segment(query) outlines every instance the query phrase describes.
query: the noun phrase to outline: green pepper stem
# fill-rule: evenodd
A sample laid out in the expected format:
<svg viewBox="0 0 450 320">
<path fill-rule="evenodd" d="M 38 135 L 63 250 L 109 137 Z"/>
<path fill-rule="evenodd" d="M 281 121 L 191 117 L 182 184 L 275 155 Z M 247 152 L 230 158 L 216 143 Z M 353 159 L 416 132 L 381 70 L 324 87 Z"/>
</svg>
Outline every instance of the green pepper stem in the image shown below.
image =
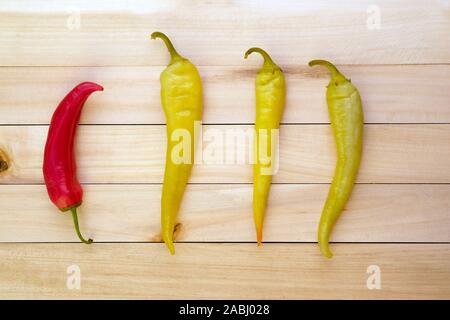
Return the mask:
<svg viewBox="0 0 450 320">
<path fill-rule="evenodd" d="M 245 52 L 244 58 L 247 59 L 247 58 L 251 53 L 256 52 L 262 55 L 264 59 L 264 65 L 267 66 L 276 66 L 276 65 L 271 58 L 267 52 L 260 48 L 256 47 L 252 47 Z"/>
<path fill-rule="evenodd" d="M 79 227 L 78 219 L 77 214 L 77 208 L 75 207 L 73 207 L 70 209 L 72 216 L 76 232 L 79 238 L 83 243 L 88 244 L 90 244 L 94 241 L 91 239 L 85 240 L 81 234 Z"/>
<path fill-rule="evenodd" d="M 334 80 L 347 80 L 343 74 L 331 63 L 325 60 L 313 60 L 309 62 L 309 66 L 311 67 L 316 65 L 320 65 L 325 66 L 331 73 L 333 81 Z"/>
<path fill-rule="evenodd" d="M 153 32 L 151 35 L 151 39 L 154 39 L 159 38 L 163 40 L 171 56 L 171 63 L 175 60 L 181 58 L 182 58 L 178 53 L 170 40 L 164 33 L 160 32 Z"/>
</svg>

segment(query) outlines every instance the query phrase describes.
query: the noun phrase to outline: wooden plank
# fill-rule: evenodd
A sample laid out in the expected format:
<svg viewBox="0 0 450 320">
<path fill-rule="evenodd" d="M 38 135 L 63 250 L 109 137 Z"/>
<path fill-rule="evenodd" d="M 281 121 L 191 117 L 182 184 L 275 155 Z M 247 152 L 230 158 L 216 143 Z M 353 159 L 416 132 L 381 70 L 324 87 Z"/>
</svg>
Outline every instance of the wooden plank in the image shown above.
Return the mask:
<svg viewBox="0 0 450 320">
<path fill-rule="evenodd" d="M 165 120 L 161 106 L 159 76 L 163 67 L 58 67 L 53 68 L 39 67 L 2 67 L 0 71 L 0 124 L 48 124 L 52 114 L 59 102 L 70 89 L 78 83 L 87 80 L 98 82 L 105 87 L 105 92 L 93 95 L 88 101 L 80 122 L 86 124 L 164 124 Z M 410 65 L 408 66 L 342 66 L 341 70 L 352 79 L 362 95 L 366 123 L 450 123 L 450 109 L 448 105 L 450 98 L 450 65 Z M 204 91 L 204 123 L 253 123 L 255 106 L 254 97 L 254 80 L 258 67 L 238 67 L 214 66 L 198 68 L 203 77 Z M 329 73 L 322 68 L 298 67 L 284 68 L 288 86 L 287 102 L 283 119 L 283 123 L 329 123 L 325 98 L 325 87 L 329 80 Z"/>
<path fill-rule="evenodd" d="M 357 185 L 345 210 L 333 232 L 331 240 L 338 242 L 450 242 L 450 185 Z M 84 234 L 101 242 L 147 241 L 160 242 L 160 185 L 86 185 L 83 205 L 79 208 L 80 223 Z M 219 242 L 255 242 L 252 215 L 252 185 L 189 185 L 179 215 L 179 225 L 176 235 L 176 241 Z M 49 200 L 44 185 L 2 185 L 0 189 L 0 242 L 79 242 L 74 232 L 70 215 L 60 213 Z M 270 242 L 316 242 L 317 228 L 322 207 L 330 185 L 284 185 L 274 184 L 271 190 L 266 218 L 264 240 Z M 24 206 L 24 196 L 29 204 Z"/>
<path fill-rule="evenodd" d="M 282 66 L 305 64 L 309 59 L 325 57 L 340 64 L 391 64 L 450 63 L 450 55 L 447 42 L 442 40 L 450 38 L 449 6 L 445 1 L 403 0 L 399 1 L 379 0 L 374 7 L 373 1 L 350 0 L 343 5 L 339 0 L 306 2 L 292 0 L 280 1 L 274 6 L 269 2 L 261 4 L 257 1 L 182 2 L 174 0 L 143 1 L 133 0 L 116 5 L 97 0 L 70 1 L 66 0 L 48 2 L 43 0 L 5 0 L 0 3 L 0 64 L 6 66 L 31 66 L 164 65 L 168 60 L 168 55 L 161 43 L 151 43 L 149 37 L 151 31 L 160 30 L 166 32 L 174 41 L 180 52 L 199 65 L 245 65 L 242 56 L 246 49 L 255 45 L 265 47 Z"/>
<path fill-rule="evenodd" d="M 450 125 L 367 125 L 365 129 L 364 152 L 358 183 L 450 183 Z M 166 135 L 164 126 L 80 126 L 77 152 L 80 181 L 84 183 L 161 183 L 164 165 Z M 329 125 L 283 125 L 280 132 L 280 163 L 278 172 L 274 177 L 274 182 L 283 183 L 330 183 L 334 170 L 336 155 L 335 146 Z M 202 183 L 252 183 L 252 167 L 250 163 L 252 126 L 235 126 L 206 125 L 203 130 L 202 162 L 194 166 L 191 182 Z M 2 173 L 0 184 L 14 184 L 43 183 L 42 169 L 43 150 L 48 128 L 44 126 L 2 126 L 0 130 L 0 147 L 11 158 L 9 170 Z M 233 139 L 233 135 L 241 138 Z"/>
<path fill-rule="evenodd" d="M 0 298 L 7 299 L 19 298 L 34 299 L 117 298 L 154 299 L 450 299 L 450 279 L 448 275 L 450 264 L 450 244 L 424 245 L 392 245 L 339 244 L 335 246 L 335 256 L 330 261 L 323 258 L 314 244 L 271 244 L 258 248 L 252 244 L 179 244 L 177 254 L 171 257 L 162 244 L 94 244 L 90 246 L 79 244 L 0 244 Z M 380 272 L 381 288 L 369 290 L 367 286 L 369 266 L 377 266 Z M 68 289 L 67 282 L 74 278 L 75 267 L 80 273 L 80 289 Z"/>
</svg>

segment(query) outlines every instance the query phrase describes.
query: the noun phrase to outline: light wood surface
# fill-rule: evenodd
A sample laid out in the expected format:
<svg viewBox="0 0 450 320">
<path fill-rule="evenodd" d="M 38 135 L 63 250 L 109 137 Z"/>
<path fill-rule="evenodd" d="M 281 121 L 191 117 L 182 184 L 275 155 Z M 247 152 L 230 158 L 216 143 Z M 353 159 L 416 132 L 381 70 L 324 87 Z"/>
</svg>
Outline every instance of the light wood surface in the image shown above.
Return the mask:
<svg viewBox="0 0 450 320">
<path fill-rule="evenodd" d="M 352 198 L 334 229 L 331 240 L 339 242 L 450 242 L 450 185 L 413 185 L 383 185 L 365 184 L 355 186 Z M 160 242 L 160 203 L 161 185 L 84 185 L 84 203 L 79 209 L 80 224 L 84 233 L 96 241 L 106 242 Z M 179 226 L 176 233 L 176 240 L 183 242 L 255 242 L 252 212 L 252 185 L 205 184 L 207 185 L 189 185 L 179 215 Z M 44 185 L 1 185 L 0 190 L 0 201 L 2 208 L 0 219 L 0 242 L 79 242 L 73 230 L 71 215 L 59 212 L 48 199 Z M 268 242 L 316 242 L 318 220 L 330 185 L 274 184 L 271 190 L 263 238 Z M 22 200 L 26 195 L 27 205 Z"/>
<path fill-rule="evenodd" d="M 98 0 L 69 1 L 18 0 L 3 0 L 0 5 L 2 17 L 0 21 L 1 39 L 0 53 L 2 65 L 13 66 L 21 65 L 46 66 L 151 65 L 163 65 L 169 60 L 166 50 L 158 41 L 150 42 L 149 36 L 151 32 L 159 30 L 166 32 L 174 41 L 180 52 L 198 65 L 226 65 L 241 66 L 246 64 L 242 57 L 244 52 L 251 46 L 263 46 L 283 65 L 304 65 L 313 58 L 325 57 L 339 64 L 403 64 L 448 63 L 450 59 L 447 40 L 450 36 L 449 7 L 447 1 L 433 0 L 409 0 L 391 1 L 351 0 L 344 3 L 339 0 L 302 1 L 290 0 L 277 2 L 267 1 L 240 1 L 190 2 L 175 0 L 162 0 L 150 1 L 134 0 L 113 4 Z M 379 11 L 379 28 L 373 28 L 377 15 Z M 73 20 L 80 16 L 79 29 Z"/>
<path fill-rule="evenodd" d="M 403 124 L 401 125 L 367 125 L 365 129 L 363 158 L 357 182 L 364 183 L 450 183 L 450 125 L 435 125 Z M 164 170 L 166 139 L 165 126 L 120 125 L 118 126 L 80 126 L 77 145 L 77 156 L 80 181 L 84 183 L 161 183 Z M 280 130 L 280 149 L 279 170 L 274 177 L 274 183 L 327 183 L 331 181 L 336 160 L 335 146 L 329 125 L 283 125 Z M 202 162 L 195 166 L 190 181 L 194 183 L 252 183 L 251 151 L 252 139 L 246 133 L 252 134 L 253 130 L 249 125 L 220 126 L 216 125 L 203 127 Z M 10 170 L 3 173 L 1 183 L 43 183 L 42 167 L 43 151 L 48 130 L 48 126 L 1 126 L 0 131 L 1 140 L 0 147 L 11 156 Z M 239 135 L 242 139 L 231 139 L 234 134 Z M 238 153 L 243 155 L 242 162 L 237 157 Z"/>
<path fill-rule="evenodd" d="M 337 244 L 333 246 L 335 257 L 331 260 L 324 259 L 314 244 L 268 244 L 260 248 L 253 244 L 178 244 L 176 256 L 170 256 L 161 244 L 94 244 L 90 246 L 75 244 L 0 244 L 0 297 L 7 298 L 130 298 L 143 299 L 147 298 L 248 299 L 316 299 L 320 298 L 349 299 L 395 299 L 399 298 L 420 299 L 434 298 L 445 299 L 450 296 L 450 279 L 448 275 L 450 264 L 450 244 L 405 244 L 401 246 L 388 244 Z M 367 289 L 368 267 L 376 265 L 381 273 L 381 290 Z M 80 290 L 67 288 L 67 269 L 75 265 L 79 267 L 81 283 Z"/>
<path fill-rule="evenodd" d="M 450 299 L 450 44 L 450 7 L 448 1 L 395 0 L 365 1 L 184 1 L 172 0 L 107 2 L 100 0 L 1 0 L 0 5 L 0 154 L 10 167 L 0 174 L 0 298 L 74 299 L 78 298 L 323 299 Z M 203 157 L 216 145 L 219 152 L 250 150 L 249 139 L 230 144 L 227 134 L 252 132 L 254 117 L 254 78 L 262 60 L 257 55 L 243 60 L 243 54 L 250 46 L 260 46 L 267 50 L 286 73 L 288 93 L 280 140 L 280 167 L 271 190 L 265 226 L 265 244 L 260 248 L 255 246 L 251 207 L 252 169 L 248 158 L 242 163 L 196 164 L 180 212 L 175 256 L 171 256 L 160 242 L 160 197 L 166 138 L 159 93 L 159 75 L 170 58 L 161 42 L 148 39 L 151 31 L 166 32 L 180 52 L 199 67 L 204 87 Z M 362 97 L 365 116 L 364 152 L 358 183 L 332 235 L 333 260 L 322 258 L 315 242 L 319 216 L 333 173 L 336 156 L 324 95 L 330 74 L 321 67 L 308 68 L 307 61 L 321 57 L 336 63 L 358 88 Z M 66 93 L 80 81 L 94 81 L 103 85 L 106 91 L 93 94 L 86 103 L 77 137 L 78 175 L 85 191 L 80 217 L 82 232 L 98 241 L 90 246 L 78 244 L 69 215 L 58 212 L 47 197 L 42 175 L 43 149 L 52 112 Z M 75 265 L 81 268 L 81 290 L 67 289 L 68 267 Z M 367 288 L 368 267 L 379 266 L 381 273 L 381 290 Z"/>
<path fill-rule="evenodd" d="M 10 67 L 0 68 L 0 124 L 48 124 L 54 110 L 60 101 L 77 83 L 88 80 L 97 82 L 105 88 L 104 92 L 95 93 L 88 100 L 81 118 L 81 124 L 165 124 L 164 114 L 160 105 L 160 92 L 159 75 L 164 66 L 148 67 L 24 67 L 20 68 Z M 449 106 L 450 94 L 450 65 L 386 65 L 356 66 L 341 66 L 340 68 L 358 88 L 362 96 L 366 123 L 450 123 L 450 110 Z M 214 124 L 253 123 L 255 115 L 254 106 L 254 80 L 259 66 L 236 67 L 218 66 L 199 67 L 204 87 L 204 124 Z M 304 65 L 288 67 L 280 65 L 285 73 L 287 84 L 287 97 L 283 123 L 329 123 L 325 96 L 326 86 L 329 80 L 329 73 L 322 67 L 311 68 Z M 245 63 L 261 62 L 260 57 L 252 57 Z"/>
</svg>

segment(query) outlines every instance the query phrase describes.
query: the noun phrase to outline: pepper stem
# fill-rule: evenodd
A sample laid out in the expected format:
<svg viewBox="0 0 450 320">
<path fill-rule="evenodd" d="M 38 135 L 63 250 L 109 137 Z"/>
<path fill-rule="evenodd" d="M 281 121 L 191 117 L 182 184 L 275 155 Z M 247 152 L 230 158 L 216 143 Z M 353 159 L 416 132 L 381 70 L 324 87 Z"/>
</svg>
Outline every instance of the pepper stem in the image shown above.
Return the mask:
<svg viewBox="0 0 450 320">
<path fill-rule="evenodd" d="M 77 214 L 77 208 L 75 207 L 73 207 L 70 209 L 72 216 L 76 232 L 79 238 L 83 243 L 88 244 L 90 244 L 94 241 L 91 239 L 85 240 L 81 234 L 79 227 L 78 219 Z"/>
<path fill-rule="evenodd" d="M 170 40 L 164 33 L 160 32 L 153 32 L 151 35 L 151 39 L 154 39 L 159 38 L 163 40 L 171 56 L 171 63 L 175 60 L 181 58 L 182 58 L 178 53 Z"/>
<path fill-rule="evenodd" d="M 247 58 L 251 53 L 256 52 L 262 55 L 264 59 L 264 66 L 276 66 L 276 65 L 271 58 L 267 52 L 260 48 L 256 47 L 252 47 L 245 52 L 244 58 L 247 59 Z"/>
<path fill-rule="evenodd" d="M 313 60 L 309 62 L 309 66 L 311 67 L 316 65 L 320 65 L 325 66 L 331 73 L 333 81 L 334 80 L 342 80 L 347 81 L 347 80 L 343 74 L 331 63 L 325 60 Z"/>
</svg>

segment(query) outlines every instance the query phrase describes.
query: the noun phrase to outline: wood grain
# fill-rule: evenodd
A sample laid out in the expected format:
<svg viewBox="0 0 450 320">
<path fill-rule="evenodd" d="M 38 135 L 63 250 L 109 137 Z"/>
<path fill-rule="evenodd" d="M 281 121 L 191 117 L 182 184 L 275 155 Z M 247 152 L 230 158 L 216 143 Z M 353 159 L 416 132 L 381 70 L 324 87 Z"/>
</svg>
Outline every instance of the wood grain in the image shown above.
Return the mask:
<svg viewBox="0 0 450 320">
<path fill-rule="evenodd" d="M 448 1 L 435 0 L 325 1 L 224 1 L 136 0 L 109 2 L 101 0 L 1 0 L 0 5 L 0 154 L 9 169 L 0 173 L 0 298 L 77 299 L 81 298 L 276 299 L 450 299 L 450 90 L 450 10 Z M 168 34 L 178 50 L 199 67 L 204 86 L 203 156 L 208 162 L 196 165 L 180 211 L 176 256 L 170 256 L 159 238 L 159 206 L 166 136 L 159 94 L 159 74 L 170 58 L 162 42 L 149 40 L 150 32 L 158 30 Z M 318 219 L 333 173 L 336 155 L 325 100 L 325 88 L 330 75 L 322 68 L 308 68 L 307 61 L 318 58 L 330 59 L 357 85 L 363 100 L 366 121 L 363 160 L 355 190 L 332 235 L 334 259 L 323 259 L 317 247 L 315 242 Z M 280 140 L 280 166 L 270 195 L 265 232 L 266 245 L 258 249 L 254 243 L 254 233 L 251 214 L 252 170 L 248 157 L 251 137 L 231 144 L 227 134 L 252 132 L 254 117 L 254 79 L 262 58 L 243 59 L 243 54 L 251 45 L 265 48 L 286 73 L 288 93 Z M 80 179 L 86 191 L 79 218 L 83 232 L 99 242 L 89 246 L 78 244 L 69 216 L 58 212 L 48 199 L 42 177 L 43 149 L 52 112 L 63 97 L 78 81 L 98 81 L 106 90 L 90 97 L 82 116 L 76 149 Z M 81 267 L 82 290 L 67 290 L 67 268 L 72 265 Z M 372 265 L 380 266 L 382 290 L 367 290 L 367 268 Z M 230 151 L 244 151 L 245 161 L 222 163 Z"/>
<path fill-rule="evenodd" d="M 399 1 L 379 0 L 374 7 L 373 1 L 350 0 L 343 5 L 339 0 L 309 2 L 290 0 L 277 2 L 243 1 L 236 2 L 222 1 L 201 1 L 189 2 L 173 0 L 142 1 L 132 0 L 122 4 L 108 4 L 100 0 L 86 0 L 74 2 L 69 0 L 54 1 L 36 0 L 3 0 L 0 5 L 0 64 L 6 66 L 77 66 L 122 65 L 164 65 L 168 60 L 168 53 L 161 43 L 150 41 L 149 36 L 152 31 L 164 31 L 172 38 L 179 51 L 198 65 L 245 65 L 242 55 L 250 46 L 261 46 L 267 49 L 282 66 L 304 65 L 313 58 L 327 58 L 339 64 L 393 64 L 450 63 L 450 53 L 446 39 L 450 38 L 449 6 L 446 1 L 433 0 L 425 2 L 418 0 L 405 0 Z"/>
<path fill-rule="evenodd" d="M 357 185 L 345 210 L 333 231 L 331 240 L 339 242 L 450 242 L 450 185 Z M 84 234 L 101 242 L 127 242 L 160 241 L 160 185 L 86 185 L 83 205 L 79 209 L 80 223 Z M 179 215 L 176 241 L 217 242 L 255 242 L 252 212 L 252 185 L 214 185 L 192 185 L 188 186 Z M 70 215 L 60 213 L 49 200 L 44 185 L 2 185 L 0 189 L 0 202 L 2 210 L 0 217 L 0 242 L 79 242 L 74 232 Z M 274 184 L 271 189 L 263 238 L 269 242 L 315 242 L 320 214 L 330 185 L 282 185 Z M 24 206 L 24 195 L 28 205 Z"/>
<path fill-rule="evenodd" d="M 103 298 L 168 299 L 401 299 L 450 299 L 450 279 L 448 275 L 450 264 L 450 244 L 427 245 L 357 244 L 335 244 L 335 257 L 329 261 L 322 257 L 315 244 L 269 244 L 259 249 L 252 244 L 179 244 L 177 255 L 171 256 L 162 244 L 94 244 L 90 246 L 79 244 L 0 244 L 0 298 L 57 299 Z M 368 290 L 367 285 L 368 274 L 367 270 L 370 265 L 377 265 L 381 272 L 381 290 Z M 68 276 L 67 267 L 77 265 L 81 272 L 81 289 L 69 290 L 66 285 Z"/>
<path fill-rule="evenodd" d="M 361 183 L 450 183 L 450 125 L 366 125 L 365 130 L 363 158 L 357 181 Z M 81 126 L 79 130 L 77 155 L 80 181 L 84 183 L 161 183 L 164 165 L 166 135 L 164 126 L 121 125 L 117 126 Z M 335 147 L 329 125 L 283 125 L 280 131 L 280 161 L 279 170 L 274 177 L 274 183 L 327 183 L 331 181 L 336 160 Z M 252 171 L 250 159 L 252 139 L 250 135 L 253 130 L 249 125 L 233 126 L 208 125 L 203 127 L 203 162 L 194 167 L 191 183 L 252 183 Z M 0 146 L 11 158 L 10 169 L 2 174 L 0 183 L 5 184 L 43 183 L 42 169 L 43 150 L 48 128 L 47 126 L 1 126 L 0 131 Z M 233 139 L 233 135 L 241 135 L 243 139 Z M 236 157 L 241 153 L 243 158 Z"/>
<path fill-rule="evenodd" d="M 38 67 L 2 67 L 0 71 L 0 124 L 48 124 L 54 110 L 60 101 L 77 83 L 89 80 L 104 85 L 105 91 L 91 96 L 87 102 L 80 122 L 86 124 L 164 124 L 165 120 L 160 101 L 160 91 L 159 76 L 164 67 L 56 67 L 52 68 Z M 450 65 L 436 65 L 374 66 L 341 66 L 341 71 L 349 77 L 358 88 L 362 96 L 366 123 L 450 123 L 450 90 Z M 204 123 L 211 124 L 253 123 L 255 118 L 254 81 L 257 70 L 256 66 L 242 67 L 210 66 L 198 68 L 203 78 L 204 92 Z M 312 68 L 305 66 L 283 68 L 287 81 L 288 91 L 283 123 L 329 123 L 325 95 L 325 87 L 329 80 L 329 73 L 322 68 Z"/>
</svg>

